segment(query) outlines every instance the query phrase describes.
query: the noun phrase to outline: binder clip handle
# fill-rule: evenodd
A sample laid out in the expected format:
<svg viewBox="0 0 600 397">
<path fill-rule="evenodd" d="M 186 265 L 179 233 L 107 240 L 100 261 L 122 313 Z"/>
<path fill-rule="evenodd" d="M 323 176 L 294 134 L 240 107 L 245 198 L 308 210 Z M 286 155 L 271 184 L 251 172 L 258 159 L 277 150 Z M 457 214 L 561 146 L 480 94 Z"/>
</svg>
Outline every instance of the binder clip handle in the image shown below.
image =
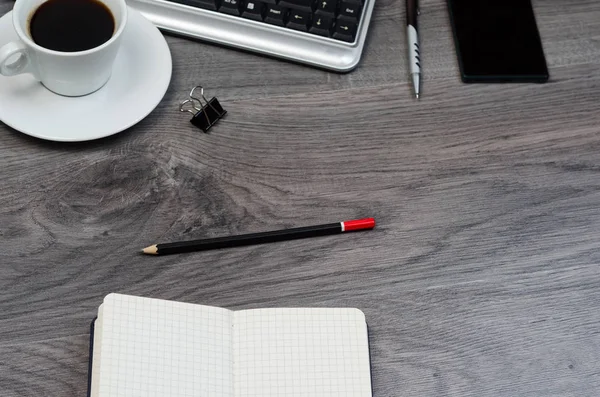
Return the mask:
<svg viewBox="0 0 600 397">
<path fill-rule="evenodd" d="M 227 113 L 220 104 L 217 98 L 214 97 L 209 100 L 204 96 L 204 91 L 202 86 L 198 85 L 191 90 L 189 94 L 189 98 L 180 103 L 180 112 L 190 112 L 193 116 L 191 120 L 190 120 L 192 124 L 201 129 L 206 133 L 211 127 Z M 195 96 L 195 91 L 200 88 L 200 96 L 199 98 Z"/>
</svg>

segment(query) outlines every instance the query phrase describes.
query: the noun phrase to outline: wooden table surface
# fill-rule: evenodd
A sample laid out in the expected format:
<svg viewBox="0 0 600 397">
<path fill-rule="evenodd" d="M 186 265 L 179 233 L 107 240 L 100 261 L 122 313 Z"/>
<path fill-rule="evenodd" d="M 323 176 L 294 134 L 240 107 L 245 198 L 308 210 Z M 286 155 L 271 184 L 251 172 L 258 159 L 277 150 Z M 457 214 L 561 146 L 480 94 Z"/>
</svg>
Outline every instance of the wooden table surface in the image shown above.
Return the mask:
<svg viewBox="0 0 600 397">
<path fill-rule="evenodd" d="M 167 37 L 173 56 L 173 77 L 167 94 L 154 112 L 136 126 L 113 137 L 82 144 L 62 144 L 33 139 L 0 124 L 0 390 L 2 396 L 84 396 L 87 388 L 88 327 L 106 293 L 116 292 L 234 308 L 296 306 L 354 306 L 365 312 L 370 328 L 374 396 L 560 396 L 600 396 L 600 3 L 596 0 L 534 0 L 534 5 L 552 79 L 545 85 L 467 85 L 460 82 L 445 1 L 423 0 L 421 21 L 424 74 L 422 101 L 411 98 L 407 72 L 404 2 L 378 0 L 363 60 L 354 72 L 342 75 L 174 37 Z M 371 216 L 379 223 L 374 231 L 273 244 L 165 257 L 141 256 L 138 250 L 153 243 L 308 225 Z M 178 110 L 178 104 L 195 84 L 205 85 L 208 95 L 217 96 L 230 114 L 208 134 L 199 133 Z M 13 1 L 0 0 L 0 15 L 10 11 Z"/>
</svg>

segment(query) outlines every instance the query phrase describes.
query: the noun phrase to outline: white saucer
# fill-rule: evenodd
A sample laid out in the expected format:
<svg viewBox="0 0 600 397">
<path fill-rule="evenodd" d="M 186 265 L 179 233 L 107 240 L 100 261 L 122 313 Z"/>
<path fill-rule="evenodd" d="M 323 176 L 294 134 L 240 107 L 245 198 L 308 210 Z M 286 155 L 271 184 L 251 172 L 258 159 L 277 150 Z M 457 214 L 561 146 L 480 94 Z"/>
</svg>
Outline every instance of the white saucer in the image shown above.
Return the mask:
<svg viewBox="0 0 600 397">
<path fill-rule="evenodd" d="M 172 68 L 171 54 L 164 38 L 157 28 L 135 10 L 128 8 L 128 23 L 122 39 L 122 44 L 114 65 L 112 76 L 108 83 L 98 91 L 86 96 L 73 98 L 57 95 L 46 89 L 30 75 L 26 74 L 13 77 L 0 76 L 0 120 L 16 130 L 35 137 L 48 140 L 70 142 L 86 141 L 105 137 L 127 129 L 145 118 L 161 101 L 170 83 Z M 0 18 L 0 46 L 17 39 L 12 22 L 12 11 Z"/>
</svg>

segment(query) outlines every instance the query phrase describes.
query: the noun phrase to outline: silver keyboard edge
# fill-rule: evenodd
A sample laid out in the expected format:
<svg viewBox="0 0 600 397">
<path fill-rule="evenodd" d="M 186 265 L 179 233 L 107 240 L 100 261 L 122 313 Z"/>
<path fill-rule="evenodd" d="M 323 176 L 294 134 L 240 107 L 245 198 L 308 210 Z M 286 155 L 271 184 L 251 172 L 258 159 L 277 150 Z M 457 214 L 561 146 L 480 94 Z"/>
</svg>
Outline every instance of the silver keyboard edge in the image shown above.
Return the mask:
<svg viewBox="0 0 600 397">
<path fill-rule="evenodd" d="M 367 0 L 361 18 L 355 42 L 347 43 L 310 34 L 229 15 L 161 0 L 126 0 L 127 4 L 141 13 L 156 26 L 163 31 L 268 55 L 327 69 L 338 72 L 347 72 L 353 70 L 360 61 L 375 1 Z"/>
</svg>

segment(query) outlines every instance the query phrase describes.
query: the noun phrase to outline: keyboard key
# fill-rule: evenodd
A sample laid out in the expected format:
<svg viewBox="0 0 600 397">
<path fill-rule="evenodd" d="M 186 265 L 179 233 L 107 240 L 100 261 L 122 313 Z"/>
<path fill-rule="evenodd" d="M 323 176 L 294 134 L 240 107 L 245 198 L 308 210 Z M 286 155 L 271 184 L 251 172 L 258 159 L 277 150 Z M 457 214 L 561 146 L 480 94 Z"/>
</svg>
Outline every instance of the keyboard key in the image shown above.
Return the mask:
<svg viewBox="0 0 600 397">
<path fill-rule="evenodd" d="M 217 0 L 170 0 L 170 1 L 194 7 L 211 10 L 216 11 L 218 7 L 218 5 Z"/>
<path fill-rule="evenodd" d="M 290 12 L 288 25 L 285 25 L 289 28 L 306 32 L 308 31 L 308 27 L 310 20 L 310 14 L 307 12 L 292 10 Z"/>
<path fill-rule="evenodd" d="M 220 9 L 219 7 L 219 12 L 220 12 L 232 15 L 239 16 L 240 14 L 240 1 L 238 0 L 222 0 L 222 3 Z"/>
<path fill-rule="evenodd" d="M 328 18 L 334 18 L 337 4 L 337 0 L 318 0 L 316 3 L 316 8 L 315 15 L 317 15 Z"/>
<path fill-rule="evenodd" d="M 278 5 L 282 7 L 286 7 L 297 11 L 312 12 L 312 4 L 313 0 L 280 0 L 278 4 Z"/>
<path fill-rule="evenodd" d="M 323 17 L 316 15 L 313 23 L 308 32 L 326 37 L 331 37 L 331 30 L 333 23 L 333 18 Z"/>
<path fill-rule="evenodd" d="M 340 6 L 339 14 L 338 18 L 342 19 L 346 19 L 346 20 L 355 22 L 359 20 L 360 14 L 360 6 L 359 4 L 343 1 Z"/>
<path fill-rule="evenodd" d="M 275 25 L 280 26 L 285 26 L 285 20 L 287 12 L 287 9 L 276 5 L 268 5 L 266 9 L 265 22 Z"/>
<path fill-rule="evenodd" d="M 356 33 L 357 27 L 356 23 L 343 20 L 338 20 L 334 31 L 333 38 L 344 41 L 349 42 L 353 42 Z"/>
<path fill-rule="evenodd" d="M 263 12 L 265 7 L 264 3 L 260 2 L 261 1 L 248 0 L 243 9 L 242 17 L 254 20 L 261 21 L 263 20 Z"/>
</svg>

